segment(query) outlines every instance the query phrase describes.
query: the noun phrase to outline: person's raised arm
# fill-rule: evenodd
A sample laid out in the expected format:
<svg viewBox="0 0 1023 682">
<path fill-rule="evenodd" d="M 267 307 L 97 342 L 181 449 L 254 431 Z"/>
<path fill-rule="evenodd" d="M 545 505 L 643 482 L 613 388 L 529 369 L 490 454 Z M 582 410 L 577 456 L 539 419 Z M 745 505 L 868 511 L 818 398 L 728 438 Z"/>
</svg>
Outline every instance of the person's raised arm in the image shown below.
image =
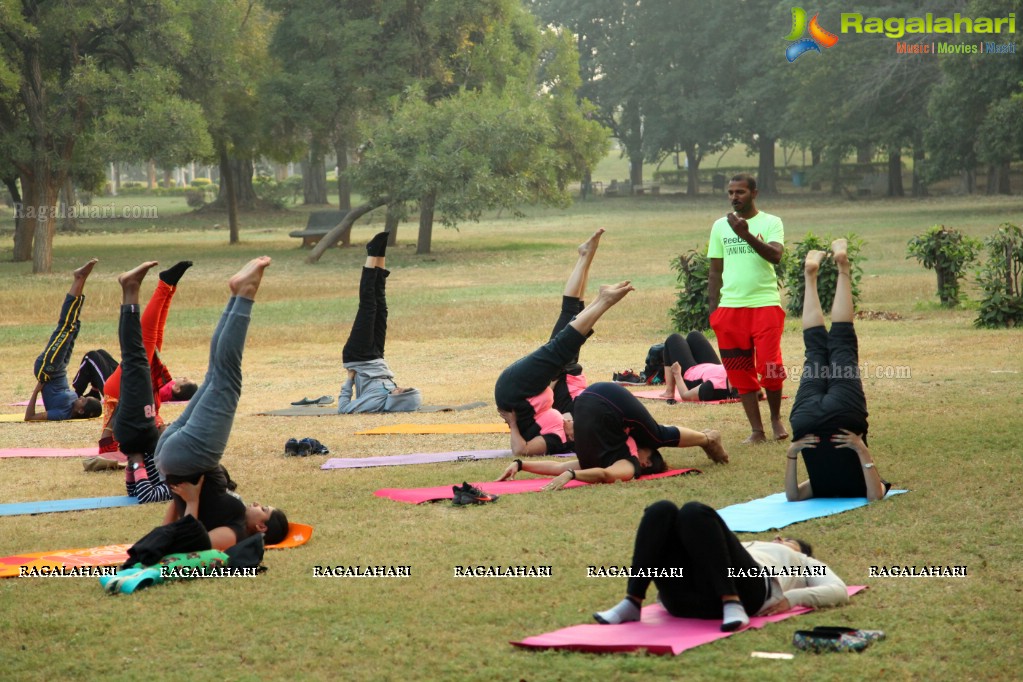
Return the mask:
<svg viewBox="0 0 1023 682">
<path fill-rule="evenodd" d="M 42 382 L 37 382 L 37 383 L 28 401 L 24 417 L 24 421 L 29 421 L 46 420 L 47 414 L 45 410 L 38 412 L 36 410 L 36 406 L 37 398 L 43 386 Z"/>
<path fill-rule="evenodd" d="M 867 499 L 871 501 L 882 499 L 886 494 L 886 488 L 874 464 L 870 451 L 859 435 L 842 428 L 840 433 L 834 435 L 831 440 L 840 448 L 850 448 L 858 455 L 863 473 L 866 487 Z"/>
<path fill-rule="evenodd" d="M 748 222 L 734 213 L 729 213 L 727 219 L 734 233 L 748 244 L 756 253 L 769 262 L 776 265 L 781 261 L 784 251 L 784 247 L 781 243 L 772 241 L 766 243 L 750 232 Z"/>
<path fill-rule="evenodd" d="M 791 444 L 786 453 L 785 489 L 787 501 L 802 501 L 813 497 L 811 485 L 809 479 L 799 484 L 797 467 L 799 454 L 804 448 L 814 448 L 819 441 L 819 437 L 809 434 Z"/>
</svg>

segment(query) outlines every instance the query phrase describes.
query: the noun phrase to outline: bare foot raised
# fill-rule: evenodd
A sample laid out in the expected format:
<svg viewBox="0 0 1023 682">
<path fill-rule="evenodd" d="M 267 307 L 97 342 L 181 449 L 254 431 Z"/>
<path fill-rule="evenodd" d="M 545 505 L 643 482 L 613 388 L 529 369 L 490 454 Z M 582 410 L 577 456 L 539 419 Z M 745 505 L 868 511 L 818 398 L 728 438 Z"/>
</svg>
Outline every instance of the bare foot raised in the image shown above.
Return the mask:
<svg viewBox="0 0 1023 682">
<path fill-rule="evenodd" d="M 240 271 L 230 278 L 228 283 L 232 294 L 243 298 L 254 299 L 259 287 L 265 268 L 271 264 L 272 259 L 268 256 L 262 256 L 249 261 Z"/>
<path fill-rule="evenodd" d="M 805 261 L 804 270 L 805 274 L 813 275 L 817 273 L 821 265 L 827 256 L 825 252 L 817 250 L 812 250 L 807 253 Z"/>
<path fill-rule="evenodd" d="M 710 459 L 716 463 L 728 463 L 729 457 L 723 446 L 721 438 L 720 432 L 716 430 L 704 430 L 703 433 L 708 437 L 708 443 L 701 447 Z"/>
<path fill-rule="evenodd" d="M 578 253 L 580 257 L 585 257 L 594 253 L 598 245 L 601 235 L 605 232 L 605 228 L 599 228 L 589 239 L 578 247 Z"/>
<path fill-rule="evenodd" d="M 751 435 L 741 443 L 746 444 L 758 444 L 765 443 L 767 439 L 763 431 L 759 430 L 755 430 L 751 432 Z"/>
<path fill-rule="evenodd" d="M 630 292 L 636 290 L 627 279 L 626 281 L 611 285 L 602 285 L 599 290 L 598 299 L 610 306 L 616 304 Z"/>
<path fill-rule="evenodd" d="M 76 280 L 85 280 L 90 274 L 95 266 L 98 262 L 98 259 L 92 258 L 86 263 L 84 265 L 73 271 L 73 275 Z"/>
<path fill-rule="evenodd" d="M 849 266 L 848 249 L 847 240 L 843 238 L 834 240 L 831 245 L 832 255 L 837 265 L 841 268 Z"/>
<path fill-rule="evenodd" d="M 780 420 L 772 420 L 772 428 L 774 440 L 779 441 L 785 440 L 789 438 L 789 434 L 782 421 Z"/>
<path fill-rule="evenodd" d="M 125 272 L 118 276 L 118 282 L 122 287 L 122 289 L 133 287 L 137 290 L 140 286 L 146 275 L 150 269 L 158 265 L 158 261 L 144 262 L 137 266 L 133 269 Z"/>
</svg>

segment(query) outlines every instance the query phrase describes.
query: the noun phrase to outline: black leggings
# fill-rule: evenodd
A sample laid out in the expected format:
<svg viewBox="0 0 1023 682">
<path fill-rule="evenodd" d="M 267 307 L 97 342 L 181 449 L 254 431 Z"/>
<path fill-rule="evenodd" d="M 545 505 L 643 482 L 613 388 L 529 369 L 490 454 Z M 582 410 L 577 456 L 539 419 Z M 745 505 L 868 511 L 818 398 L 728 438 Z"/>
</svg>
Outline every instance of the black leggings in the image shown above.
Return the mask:
<svg viewBox="0 0 1023 682">
<path fill-rule="evenodd" d="M 698 364 L 722 364 L 712 345 L 700 331 L 692 331 L 684 338 L 676 333 L 669 336 L 664 342 L 663 359 L 666 372 L 674 362 L 679 362 L 683 374 L 690 368 Z M 724 400 L 731 397 L 731 391 L 727 389 L 716 389 L 710 381 L 691 381 L 682 379 L 687 389 L 691 389 L 699 386 L 699 400 L 704 401 Z M 679 389 L 680 395 L 683 390 Z"/>
<path fill-rule="evenodd" d="M 768 594 L 768 577 L 736 578 L 728 576 L 728 568 L 739 569 L 759 575 L 760 567 L 714 509 L 700 502 L 688 502 L 680 509 L 672 502 L 664 500 L 647 507 L 637 530 L 632 565 L 633 569 L 681 568 L 683 577 L 651 578 L 632 577 L 628 579 L 627 594 L 645 600 L 651 580 L 657 586 L 663 606 L 672 616 L 710 619 L 723 617 L 721 596 L 738 595 L 747 613 L 753 615 L 761 608 Z"/>
<path fill-rule="evenodd" d="M 85 352 L 77 373 L 72 382 L 72 387 L 79 396 L 88 397 L 103 398 L 104 385 L 108 377 L 112 375 L 118 366 L 117 362 L 105 349 L 97 349 Z"/>
<path fill-rule="evenodd" d="M 853 322 L 834 322 L 829 333 L 823 325 L 803 330 L 805 353 L 805 360 L 799 386 L 790 415 L 793 438 L 797 440 L 809 433 L 837 432 L 841 427 L 865 436 L 867 431 L 867 406 L 858 364 L 858 342 Z"/>
<path fill-rule="evenodd" d="M 576 376 L 582 374 L 582 368 L 578 361 L 580 353 L 576 352 L 575 357 L 566 365 L 558 376 L 552 388 L 554 395 L 554 408 L 564 414 L 572 412 L 574 401 L 569 390 L 565 377 L 570 374 Z M 563 296 L 561 310 L 550 336 L 551 340 L 577 316 L 585 307 L 584 302 L 579 297 Z"/>
<path fill-rule="evenodd" d="M 626 441 L 630 435 L 639 447 L 654 449 L 661 447 L 678 447 L 680 435 L 678 427 L 660 425 L 632 393 L 622 386 L 611 382 L 598 382 L 588 387 L 575 401 L 575 447 L 581 469 L 607 467 L 615 462 L 630 456 Z"/>
<path fill-rule="evenodd" d="M 160 435 L 155 422 L 156 408 L 154 402 L 150 367 L 142 336 L 139 306 L 134 304 L 121 305 L 119 324 L 119 335 L 122 359 L 119 402 L 113 421 L 114 437 L 119 442 L 121 451 L 126 454 L 153 454 Z"/>
<path fill-rule="evenodd" d="M 528 441 L 539 434 L 539 427 L 534 420 L 533 406 L 527 400 L 544 392 L 573 359 L 578 357 L 579 350 L 587 338 L 568 324 L 552 338 L 548 343 L 510 365 L 502 371 L 495 385 L 495 403 L 500 410 L 514 411 L 521 436 Z"/>
<path fill-rule="evenodd" d="M 390 272 L 382 268 L 371 268 L 363 267 L 360 281 L 358 310 L 350 334 L 342 352 L 343 363 L 374 360 L 383 358 L 386 338 L 388 313 L 385 290 L 386 280 Z"/>
</svg>

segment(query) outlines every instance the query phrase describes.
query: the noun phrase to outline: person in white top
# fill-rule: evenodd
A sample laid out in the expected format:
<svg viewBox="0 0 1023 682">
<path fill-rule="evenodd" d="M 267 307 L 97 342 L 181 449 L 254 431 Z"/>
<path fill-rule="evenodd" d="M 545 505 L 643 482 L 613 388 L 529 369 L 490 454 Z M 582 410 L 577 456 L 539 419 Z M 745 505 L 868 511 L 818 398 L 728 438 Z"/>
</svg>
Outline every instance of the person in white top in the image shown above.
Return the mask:
<svg viewBox="0 0 1023 682">
<path fill-rule="evenodd" d="M 640 620 L 641 608 L 651 581 L 656 585 L 662 605 L 672 616 L 721 620 L 721 631 L 734 631 L 750 623 L 748 614 L 764 616 L 783 612 L 800 605 L 815 607 L 835 606 L 848 603 L 846 584 L 825 564 L 810 556 L 813 548 L 801 541 L 778 537 L 772 542 L 757 541 L 742 543 L 713 508 L 699 502 L 688 502 L 680 508 L 664 499 L 646 508 L 637 530 L 630 575 L 624 599 L 613 608 L 593 614 L 600 624 L 616 624 Z"/>
</svg>

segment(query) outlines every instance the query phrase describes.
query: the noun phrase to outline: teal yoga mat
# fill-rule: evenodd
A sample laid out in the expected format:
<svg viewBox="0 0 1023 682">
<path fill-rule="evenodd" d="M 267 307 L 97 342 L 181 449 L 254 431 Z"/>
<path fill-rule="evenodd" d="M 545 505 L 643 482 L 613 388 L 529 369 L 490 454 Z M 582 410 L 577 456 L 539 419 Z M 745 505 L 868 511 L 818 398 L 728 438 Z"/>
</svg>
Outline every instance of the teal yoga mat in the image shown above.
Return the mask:
<svg viewBox="0 0 1023 682">
<path fill-rule="evenodd" d="M 114 497 L 77 498 L 58 500 L 0 504 L 0 516 L 27 515 L 56 512 L 73 511 L 130 506 L 138 506 L 137 498 L 125 496 L 116 496 Z"/>
<path fill-rule="evenodd" d="M 785 527 L 792 524 L 812 519 L 836 514 L 867 505 L 869 501 L 865 498 L 817 498 L 796 502 L 787 501 L 784 492 L 747 502 L 728 506 L 719 510 L 719 514 L 733 532 L 761 532 Z M 885 498 L 908 492 L 907 490 L 891 490 Z"/>
</svg>

